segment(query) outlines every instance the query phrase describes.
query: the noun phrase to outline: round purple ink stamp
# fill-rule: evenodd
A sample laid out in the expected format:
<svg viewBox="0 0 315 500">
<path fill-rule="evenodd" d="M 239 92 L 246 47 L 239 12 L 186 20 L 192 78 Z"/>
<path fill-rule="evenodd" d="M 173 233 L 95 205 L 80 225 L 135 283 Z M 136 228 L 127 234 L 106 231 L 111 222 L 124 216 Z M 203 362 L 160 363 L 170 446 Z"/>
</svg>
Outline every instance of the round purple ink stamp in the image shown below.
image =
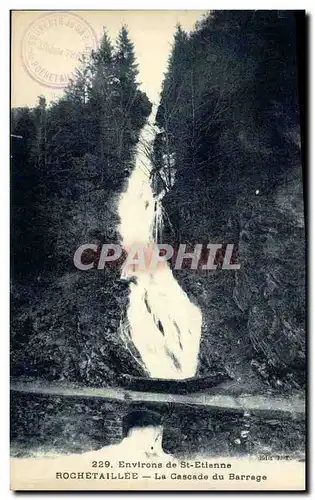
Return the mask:
<svg viewBox="0 0 315 500">
<path fill-rule="evenodd" d="M 91 51 L 97 47 L 97 37 L 95 32 L 91 26 L 84 18 L 77 14 L 70 11 L 52 11 L 39 16 L 28 26 L 24 34 L 21 44 L 21 57 L 23 65 L 30 77 L 44 86 L 48 87 L 61 89 L 66 87 L 73 76 L 74 69 L 79 66 L 82 55 L 89 55 Z"/>
</svg>

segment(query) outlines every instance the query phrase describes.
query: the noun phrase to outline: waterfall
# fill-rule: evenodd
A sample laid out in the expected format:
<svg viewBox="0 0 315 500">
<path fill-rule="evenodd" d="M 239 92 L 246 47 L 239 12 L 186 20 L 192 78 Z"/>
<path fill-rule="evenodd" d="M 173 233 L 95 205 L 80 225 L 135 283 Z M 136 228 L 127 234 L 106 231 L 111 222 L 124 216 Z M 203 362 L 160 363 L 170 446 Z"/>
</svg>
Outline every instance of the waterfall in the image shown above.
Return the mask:
<svg viewBox="0 0 315 500">
<path fill-rule="evenodd" d="M 194 376 L 197 369 L 202 320 L 200 310 L 191 302 L 174 277 L 166 261 L 154 270 L 132 270 L 128 272 L 136 277 L 130 284 L 129 306 L 127 312 L 127 321 L 122 327 L 124 336 L 128 333 L 141 358 L 141 364 L 150 377 L 169 379 L 182 379 Z M 163 226 L 163 211 L 161 201 L 163 193 L 155 197 L 152 190 L 150 180 L 151 163 L 147 153 L 147 146 L 150 136 L 150 125 L 146 125 L 142 131 L 137 150 L 134 170 L 131 174 L 126 191 L 121 195 L 118 209 L 121 223 L 119 229 L 122 239 L 122 244 L 126 251 L 134 244 L 139 244 L 148 249 L 152 248 L 155 242 L 160 242 Z"/>
</svg>

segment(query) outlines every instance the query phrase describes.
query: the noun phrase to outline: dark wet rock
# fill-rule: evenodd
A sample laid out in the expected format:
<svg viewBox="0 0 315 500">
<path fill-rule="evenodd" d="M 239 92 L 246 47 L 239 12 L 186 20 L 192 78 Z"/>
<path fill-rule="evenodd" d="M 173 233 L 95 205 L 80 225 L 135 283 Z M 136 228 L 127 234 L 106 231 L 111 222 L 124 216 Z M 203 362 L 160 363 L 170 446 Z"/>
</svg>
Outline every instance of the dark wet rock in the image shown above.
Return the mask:
<svg viewBox="0 0 315 500">
<path fill-rule="evenodd" d="M 230 225 L 238 228 L 238 239 L 233 241 L 238 247 L 238 261 L 241 266 L 239 271 L 225 271 L 221 269 L 208 272 L 184 270 L 174 272 L 177 279 L 189 296 L 201 309 L 203 317 L 203 332 L 200 351 L 199 374 L 205 375 L 214 366 L 222 365 L 232 372 L 241 385 L 251 379 L 253 386 L 259 386 L 258 377 L 265 385 L 277 391 L 289 391 L 304 385 L 305 343 L 305 259 L 302 185 L 298 166 L 290 171 L 274 190 L 262 196 L 238 200 L 235 210 L 230 218 Z M 209 226 L 200 227 L 200 241 L 206 232 L 211 233 L 211 207 L 204 201 L 204 210 L 209 210 Z M 221 231 L 221 241 L 225 240 L 228 223 Z M 171 205 L 171 197 L 169 193 L 167 202 Z M 197 210 L 194 216 L 200 218 Z"/>
</svg>

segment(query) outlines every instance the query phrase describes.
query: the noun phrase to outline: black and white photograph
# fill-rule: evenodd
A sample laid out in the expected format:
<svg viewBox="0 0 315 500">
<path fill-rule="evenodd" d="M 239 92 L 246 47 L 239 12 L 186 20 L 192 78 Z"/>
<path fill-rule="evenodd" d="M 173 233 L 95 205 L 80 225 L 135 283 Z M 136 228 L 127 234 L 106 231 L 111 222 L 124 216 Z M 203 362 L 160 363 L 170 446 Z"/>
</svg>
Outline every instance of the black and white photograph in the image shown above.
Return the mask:
<svg viewBox="0 0 315 500">
<path fill-rule="evenodd" d="M 306 16 L 304 10 L 15 10 L 11 11 L 10 204 L 10 460 L 12 491 L 305 491 L 306 456 L 305 404 L 307 383 L 305 185 Z"/>
</svg>

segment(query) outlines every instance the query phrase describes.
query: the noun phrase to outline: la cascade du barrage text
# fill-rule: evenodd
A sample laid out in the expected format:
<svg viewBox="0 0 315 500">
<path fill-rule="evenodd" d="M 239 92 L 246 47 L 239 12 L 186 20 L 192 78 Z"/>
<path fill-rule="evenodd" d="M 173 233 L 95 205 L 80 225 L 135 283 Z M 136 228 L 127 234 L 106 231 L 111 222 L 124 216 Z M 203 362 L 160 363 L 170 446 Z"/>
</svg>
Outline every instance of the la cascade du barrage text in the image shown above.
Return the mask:
<svg viewBox="0 0 315 500">
<path fill-rule="evenodd" d="M 139 480 L 143 479 L 164 480 L 168 479 L 175 480 L 199 480 L 204 481 L 215 480 L 246 481 L 252 481 L 259 482 L 267 480 L 267 475 L 245 474 L 236 474 L 230 471 L 226 474 L 222 474 L 223 470 L 232 468 L 232 463 L 216 463 L 204 461 L 188 461 L 184 460 L 179 462 L 170 461 L 165 463 L 161 462 L 132 462 L 118 461 L 115 468 L 128 469 L 133 469 L 133 471 L 111 472 L 103 470 L 95 471 L 72 471 L 56 472 L 56 479 L 69 480 L 91 479 L 92 480 Z M 101 469 L 114 466 L 108 461 L 92 461 L 92 467 Z M 194 469 L 223 469 L 214 473 L 197 471 Z M 186 473 L 180 472 L 175 472 L 175 468 L 187 469 Z M 155 472 L 151 469 L 164 469 Z M 139 468 L 139 473 L 134 470 Z M 168 468 L 168 473 L 164 470 Z"/>
</svg>

